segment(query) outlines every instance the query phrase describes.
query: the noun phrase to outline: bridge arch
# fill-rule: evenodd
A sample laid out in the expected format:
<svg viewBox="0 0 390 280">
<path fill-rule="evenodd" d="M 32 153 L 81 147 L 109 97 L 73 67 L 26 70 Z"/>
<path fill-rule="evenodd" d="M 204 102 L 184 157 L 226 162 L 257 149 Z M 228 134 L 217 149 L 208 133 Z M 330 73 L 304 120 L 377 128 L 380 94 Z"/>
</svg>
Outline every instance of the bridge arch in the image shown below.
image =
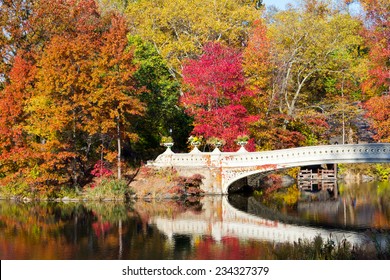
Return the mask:
<svg viewBox="0 0 390 280">
<path fill-rule="evenodd" d="M 243 154 L 238 158 L 232 160 L 236 162 L 250 160 L 251 166 L 245 164 L 241 164 L 241 168 L 225 168 L 222 175 L 225 180 L 223 186 L 223 193 L 229 193 L 229 187 L 237 181 L 250 176 L 261 173 L 303 166 L 327 164 L 350 163 L 390 163 L 390 144 L 386 143 L 376 143 L 374 144 L 358 144 L 336 145 L 316 146 L 304 147 L 264 152 L 258 152 Z"/>
</svg>

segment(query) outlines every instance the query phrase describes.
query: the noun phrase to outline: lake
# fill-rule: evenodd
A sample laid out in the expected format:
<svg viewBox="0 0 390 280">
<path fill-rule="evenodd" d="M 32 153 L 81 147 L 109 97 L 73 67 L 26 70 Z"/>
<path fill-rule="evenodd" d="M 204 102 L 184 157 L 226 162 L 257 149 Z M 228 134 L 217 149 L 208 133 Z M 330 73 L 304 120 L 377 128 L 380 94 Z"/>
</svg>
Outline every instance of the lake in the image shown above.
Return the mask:
<svg viewBox="0 0 390 280">
<path fill-rule="evenodd" d="M 77 260 L 88 259 L 112 260 L 117 259 L 159 260 L 170 259 L 188 260 L 193 259 L 353 259 L 381 259 L 390 257 L 390 182 L 370 182 L 372 183 L 328 185 L 309 185 L 279 189 L 269 193 L 256 193 L 251 195 L 205 196 L 199 200 L 175 201 L 138 200 L 131 203 L 95 202 L 32 202 L 0 201 L 0 259 L 73 259 Z"/>
</svg>

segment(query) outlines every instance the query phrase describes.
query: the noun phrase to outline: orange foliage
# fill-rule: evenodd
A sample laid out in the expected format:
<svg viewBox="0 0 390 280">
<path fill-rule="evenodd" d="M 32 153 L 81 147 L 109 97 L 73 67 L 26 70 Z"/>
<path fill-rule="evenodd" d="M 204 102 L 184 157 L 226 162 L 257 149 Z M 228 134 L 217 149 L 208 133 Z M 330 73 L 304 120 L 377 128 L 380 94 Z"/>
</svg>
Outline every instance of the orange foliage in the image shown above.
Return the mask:
<svg viewBox="0 0 390 280">
<path fill-rule="evenodd" d="M 369 28 L 366 30 L 365 35 L 367 43 L 370 49 L 369 54 L 369 77 L 362 86 L 364 91 L 369 92 L 373 91 L 379 94 L 390 92 L 390 67 L 389 63 L 390 55 L 390 2 L 387 0 L 362 0 L 361 3 L 366 12 L 366 19 L 369 24 Z"/>
<path fill-rule="evenodd" d="M 383 142 L 390 142 L 390 95 L 385 96 L 377 96 L 370 99 L 366 104 L 366 109 L 368 110 L 367 115 L 372 121 L 371 126 L 375 131 L 377 133 L 374 137 L 376 141 Z"/>
<path fill-rule="evenodd" d="M 143 114 L 144 106 L 137 97 L 138 93 L 133 76 L 137 68 L 133 61 L 133 52 L 127 49 L 127 28 L 124 19 L 118 15 L 107 14 L 107 18 L 100 15 L 94 0 L 60 0 L 54 1 L 40 0 L 29 4 L 30 14 L 24 21 L 26 38 L 17 42 L 8 42 L 10 48 L 15 47 L 18 54 L 10 60 L 10 72 L 6 73 L 4 87 L 0 92 L 0 173 L 4 184 L 19 177 L 32 186 L 60 185 L 65 183 L 82 184 L 81 180 L 100 156 L 99 152 L 114 152 L 116 146 L 111 146 L 111 137 L 117 137 L 117 130 L 120 125 L 121 137 L 135 140 L 138 136 L 131 132 L 131 116 Z"/>
<path fill-rule="evenodd" d="M 264 90 L 269 82 L 271 72 L 270 61 L 270 42 L 267 36 L 267 30 L 265 24 L 260 20 L 256 20 L 253 24 L 249 38 L 248 44 L 243 53 L 243 68 L 249 84 L 255 90 Z"/>
</svg>

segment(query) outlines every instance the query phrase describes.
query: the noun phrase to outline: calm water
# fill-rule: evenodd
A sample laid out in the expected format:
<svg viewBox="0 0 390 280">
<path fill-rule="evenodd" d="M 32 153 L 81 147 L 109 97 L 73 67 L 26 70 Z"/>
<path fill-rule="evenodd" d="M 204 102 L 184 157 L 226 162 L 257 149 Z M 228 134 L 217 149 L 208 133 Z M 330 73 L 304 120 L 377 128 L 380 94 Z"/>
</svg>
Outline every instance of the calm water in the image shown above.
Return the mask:
<svg viewBox="0 0 390 280">
<path fill-rule="evenodd" d="M 0 259 L 266 259 L 295 258 L 281 253 L 283 246 L 304 240 L 311 240 L 319 235 L 325 239 L 333 239 L 336 245 L 344 240 L 371 253 L 366 256 L 371 257 L 373 248 L 386 247 L 390 230 L 390 183 L 371 183 L 369 184 L 329 186 L 307 186 L 301 191 L 294 187 L 256 196 L 208 196 L 194 202 L 158 201 L 139 201 L 129 204 L 101 203 L 26 203 L 7 201 L 0 201 Z"/>
</svg>

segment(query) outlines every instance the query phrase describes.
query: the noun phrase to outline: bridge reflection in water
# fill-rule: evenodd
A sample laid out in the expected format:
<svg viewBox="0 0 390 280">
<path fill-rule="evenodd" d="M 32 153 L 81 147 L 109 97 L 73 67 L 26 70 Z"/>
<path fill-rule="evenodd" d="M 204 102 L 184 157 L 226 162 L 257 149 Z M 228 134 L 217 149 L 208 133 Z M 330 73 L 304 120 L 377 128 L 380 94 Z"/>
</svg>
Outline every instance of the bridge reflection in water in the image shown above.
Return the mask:
<svg viewBox="0 0 390 280">
<path fill-rule="evenodd" d="M 174 217 L 158 216 L 160 215 L 150 217 L 149 223 L 153 224 L 171 240 L 176 235 L 189 235 L 193 237 L 200 236 L 211 236 L 214 240 L 219 241 L 226 237 L 236 237 L 240 239 L 249 239 L 274 242 L 274 243 L 291 242 L 307 239 L 312 241 L 315 237 L 320 236 L 326 240 L 331 239 L 337 243 L 346 240 L 355 245 L 362 245 L 370 243 L 370 239 L 363 233 L 358 231 L 348 230 L 333 228 L 334 229 L 313 226 L 303 221 L 296 217 L 290 217 L 273 211 L 257 202 L 253 197 L 249 198 L 246 206 L 248 211 L 255 214 L 251 214 L 237 209 L 230 204 L 227 196 L 212 196 L 203 198 L 203 209 L 200 213 L 196 213 L 188 211 L 178 214 Z M 263 216 L 273 216 L 274 218 L 266 218 Z"/>
</svg>

